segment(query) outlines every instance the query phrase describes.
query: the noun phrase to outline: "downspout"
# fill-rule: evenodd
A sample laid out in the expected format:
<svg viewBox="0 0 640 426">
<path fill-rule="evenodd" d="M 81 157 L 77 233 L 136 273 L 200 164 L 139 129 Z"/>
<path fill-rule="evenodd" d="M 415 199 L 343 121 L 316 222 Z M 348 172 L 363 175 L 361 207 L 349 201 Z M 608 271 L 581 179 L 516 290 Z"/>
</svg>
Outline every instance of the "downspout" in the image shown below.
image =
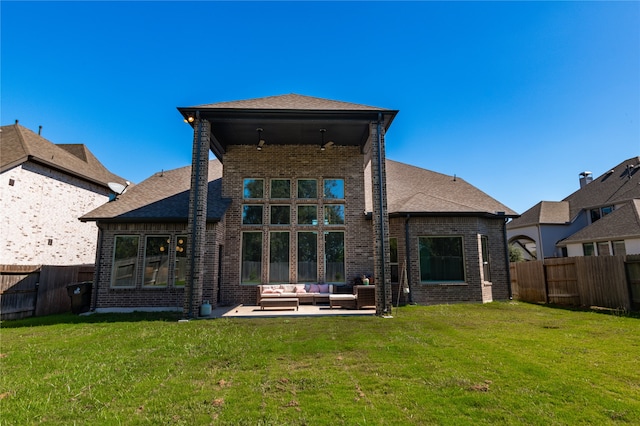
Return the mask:
<svg viewBox="0 0 640 426">
<path fill-rule="evenodd" d="M 377 131 L 378 161 L 379 180 L 380 179 L 379 185 L 380 221 L 381 245 L 380 255 L 381 257 L 381 277 L 383 281 L 383 287 L 384 299 L 383 311 L 386 315 L 388 312 L 388 308 L 386 294 L 387 296 L 387 286 L 385 270 L 385 237 L 384 214 L 384 194 L 382 178 L 382 151 L 381 128 L 382 113 L 378 112 Z"/>
<path fill-rule="evenodd" d="M 507 230 L 506 226 L 509 219 L 505 218 L 503 224 L 504 247 L 505 255 L 506 270 L 507 282 L 508 296 L 509 300 L 513 299 L 512 293 L 512 289 L 510 269 L 510 262 L 509 255 L 507 234 Z"/>
<path fill-rule="evenodd" d="M 193 298 L 194 276 L 195 271 L 194 254 L 196 247 L 197 217 L 197 208 L 196 208 L 199 185 L 200 168 L 196 164 L 192 164 L 192 167 L 196 167 L 196 173 L 194 185 L 192 189 L 192 193 L 194 201 L 192 216 L 191 243 L 191 251 L 190 274 L 189 290 L 188 295 L 189 299 L 188 306 L 188 318 L 193 318 Z M 201 132 L 202 126 L 200 118 L 199 109 L 196 112 L 196 119 L 198 123 L 196 147 L 196 159 L 199 160 L 201 153 Z"/>
<path fill-rule="evenodd" d="M 411 268 L 410 241 L 409 237 L 410 233 L 409 230 L 409 226 L 410 214 L 407 214 L 405 221 L 405 237 L 406 253 L 405 257 L 407 265 L 406 266 L 407 281 L 407 285 L 409 289 L 409 301 L 408 299 L 409 304 L 413 304 L 413 296 L 412 298 L 413 293 L 411 287 Z"/>
</svg>

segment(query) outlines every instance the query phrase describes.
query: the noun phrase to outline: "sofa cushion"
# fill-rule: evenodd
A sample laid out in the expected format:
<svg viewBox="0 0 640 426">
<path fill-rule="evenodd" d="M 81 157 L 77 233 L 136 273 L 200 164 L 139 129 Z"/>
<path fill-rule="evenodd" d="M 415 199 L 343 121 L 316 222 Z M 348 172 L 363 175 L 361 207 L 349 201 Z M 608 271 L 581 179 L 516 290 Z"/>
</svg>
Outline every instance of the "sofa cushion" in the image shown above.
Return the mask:
<svg viewBox="0 0 640 426">
<path fill-rule="evenodd" d="M 319 292 L 322 293 L 329 293 L 329 284 L 320 284 L 319 286 L 318 284 Z"/>
<path fill-rule="evenodd" d="M 305 285 L 303 284 L 297 284 L 299 285 L 295 285 L 295 292 L 298 293 L 306 293 Z"/>
<path fill-rule="evenodd" d="M 318 285 L 316 284 L 311 284 L 310 287 L 309 292 L 312 293 L 320 293 L 320 290 Z"/>
</svg>

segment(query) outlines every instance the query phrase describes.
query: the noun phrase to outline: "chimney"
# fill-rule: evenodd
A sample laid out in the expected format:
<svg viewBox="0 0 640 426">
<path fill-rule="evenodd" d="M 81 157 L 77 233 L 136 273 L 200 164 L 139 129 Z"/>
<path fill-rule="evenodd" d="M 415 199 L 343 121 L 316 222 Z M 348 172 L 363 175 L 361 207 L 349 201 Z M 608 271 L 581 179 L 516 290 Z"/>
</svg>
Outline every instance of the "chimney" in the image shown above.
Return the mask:
<svg viewBox="0 0 640 426">
<path fill-rule="evenodd" d="M 579 178 L 580 186 L 581 190 L 583 188 L 587 185 L 592 182 L 593 179 L 591 171 L 584 171 L 579 174 Z"/>
</svg>

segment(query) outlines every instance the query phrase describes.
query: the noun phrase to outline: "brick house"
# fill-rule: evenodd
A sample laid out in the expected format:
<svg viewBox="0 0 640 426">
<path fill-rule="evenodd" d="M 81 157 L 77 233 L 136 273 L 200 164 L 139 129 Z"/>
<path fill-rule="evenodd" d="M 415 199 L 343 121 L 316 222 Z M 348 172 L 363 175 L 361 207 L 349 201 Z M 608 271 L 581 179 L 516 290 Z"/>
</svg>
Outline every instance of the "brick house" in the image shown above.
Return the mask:
<svg viewBox="0 0 640 426">
<path fill-rule="evenodd" d="M 0 227 L 1 242 L 0 247 L 0 265 L 66 265 L 95 263 L 97 227 L 94 223 L 81 223 L 77 218 L 108 201 L 111 191 L 108 186 L 109 181 L 125 185 L 124 179 L 109 172 L 84 144 L 54 144 L 17 123 L 0 127 L 0 209 L 2 220 Z"/>
<path fill-rule="evenodd" d="M 411 301 L 418 303 L 483 302 L 510 297 L 505 232 L 506 218 L 517 216 L 514 212 L 462 180 L 385 159 L 385 134 L 398 111 L 291 94 L 178 109 L 194 130 L 192 166 L 153 175 L 114 201 L 83 216 L 83 221 L 96 221 L 100 229 L 95 298 L 92 307 L 97 310 L 136 309 L 182 309 L 186 316 L 193 316 L 204 299 L 215 305 L 256 304 L 256 285 L 268 283 L 328 283 L 337 287 L 350 284 L 364 274 L 370 275 L 376 286 L 377 310 L 380 315 L 391 310 L 394 284 L 407 274 Z M 209 160 L 210 149 L 218 160 Z"/>
</svg>

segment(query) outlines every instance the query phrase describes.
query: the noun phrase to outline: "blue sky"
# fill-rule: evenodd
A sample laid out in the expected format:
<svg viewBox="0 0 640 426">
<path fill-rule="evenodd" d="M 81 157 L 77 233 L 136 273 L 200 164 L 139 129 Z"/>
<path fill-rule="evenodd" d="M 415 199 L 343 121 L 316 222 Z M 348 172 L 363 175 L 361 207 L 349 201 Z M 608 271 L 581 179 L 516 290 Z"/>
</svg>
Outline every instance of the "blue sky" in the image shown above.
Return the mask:
<svg viewBox="0 0 640 426">
<path fill-rule="evenodd" d="M 150 2 L 1 2 L 1 125 L 12 124 L 15 120 L 35 131 L 42 125 L 42 136 L 55 143 L 84 143 L 112 172 L 137 183 L 154 173 L 190 164 L 192 132 L 175 107 L 293 93 L 400 110 L 386 137 L 388 158 L 446 174 L 459 176 L 520 213 L 542 200 L 560 200 L 579 188 L 578 173 L 589 169 L 596 177 L 627 158 L 640 155 L 640 2 Z"/>
</svg>

